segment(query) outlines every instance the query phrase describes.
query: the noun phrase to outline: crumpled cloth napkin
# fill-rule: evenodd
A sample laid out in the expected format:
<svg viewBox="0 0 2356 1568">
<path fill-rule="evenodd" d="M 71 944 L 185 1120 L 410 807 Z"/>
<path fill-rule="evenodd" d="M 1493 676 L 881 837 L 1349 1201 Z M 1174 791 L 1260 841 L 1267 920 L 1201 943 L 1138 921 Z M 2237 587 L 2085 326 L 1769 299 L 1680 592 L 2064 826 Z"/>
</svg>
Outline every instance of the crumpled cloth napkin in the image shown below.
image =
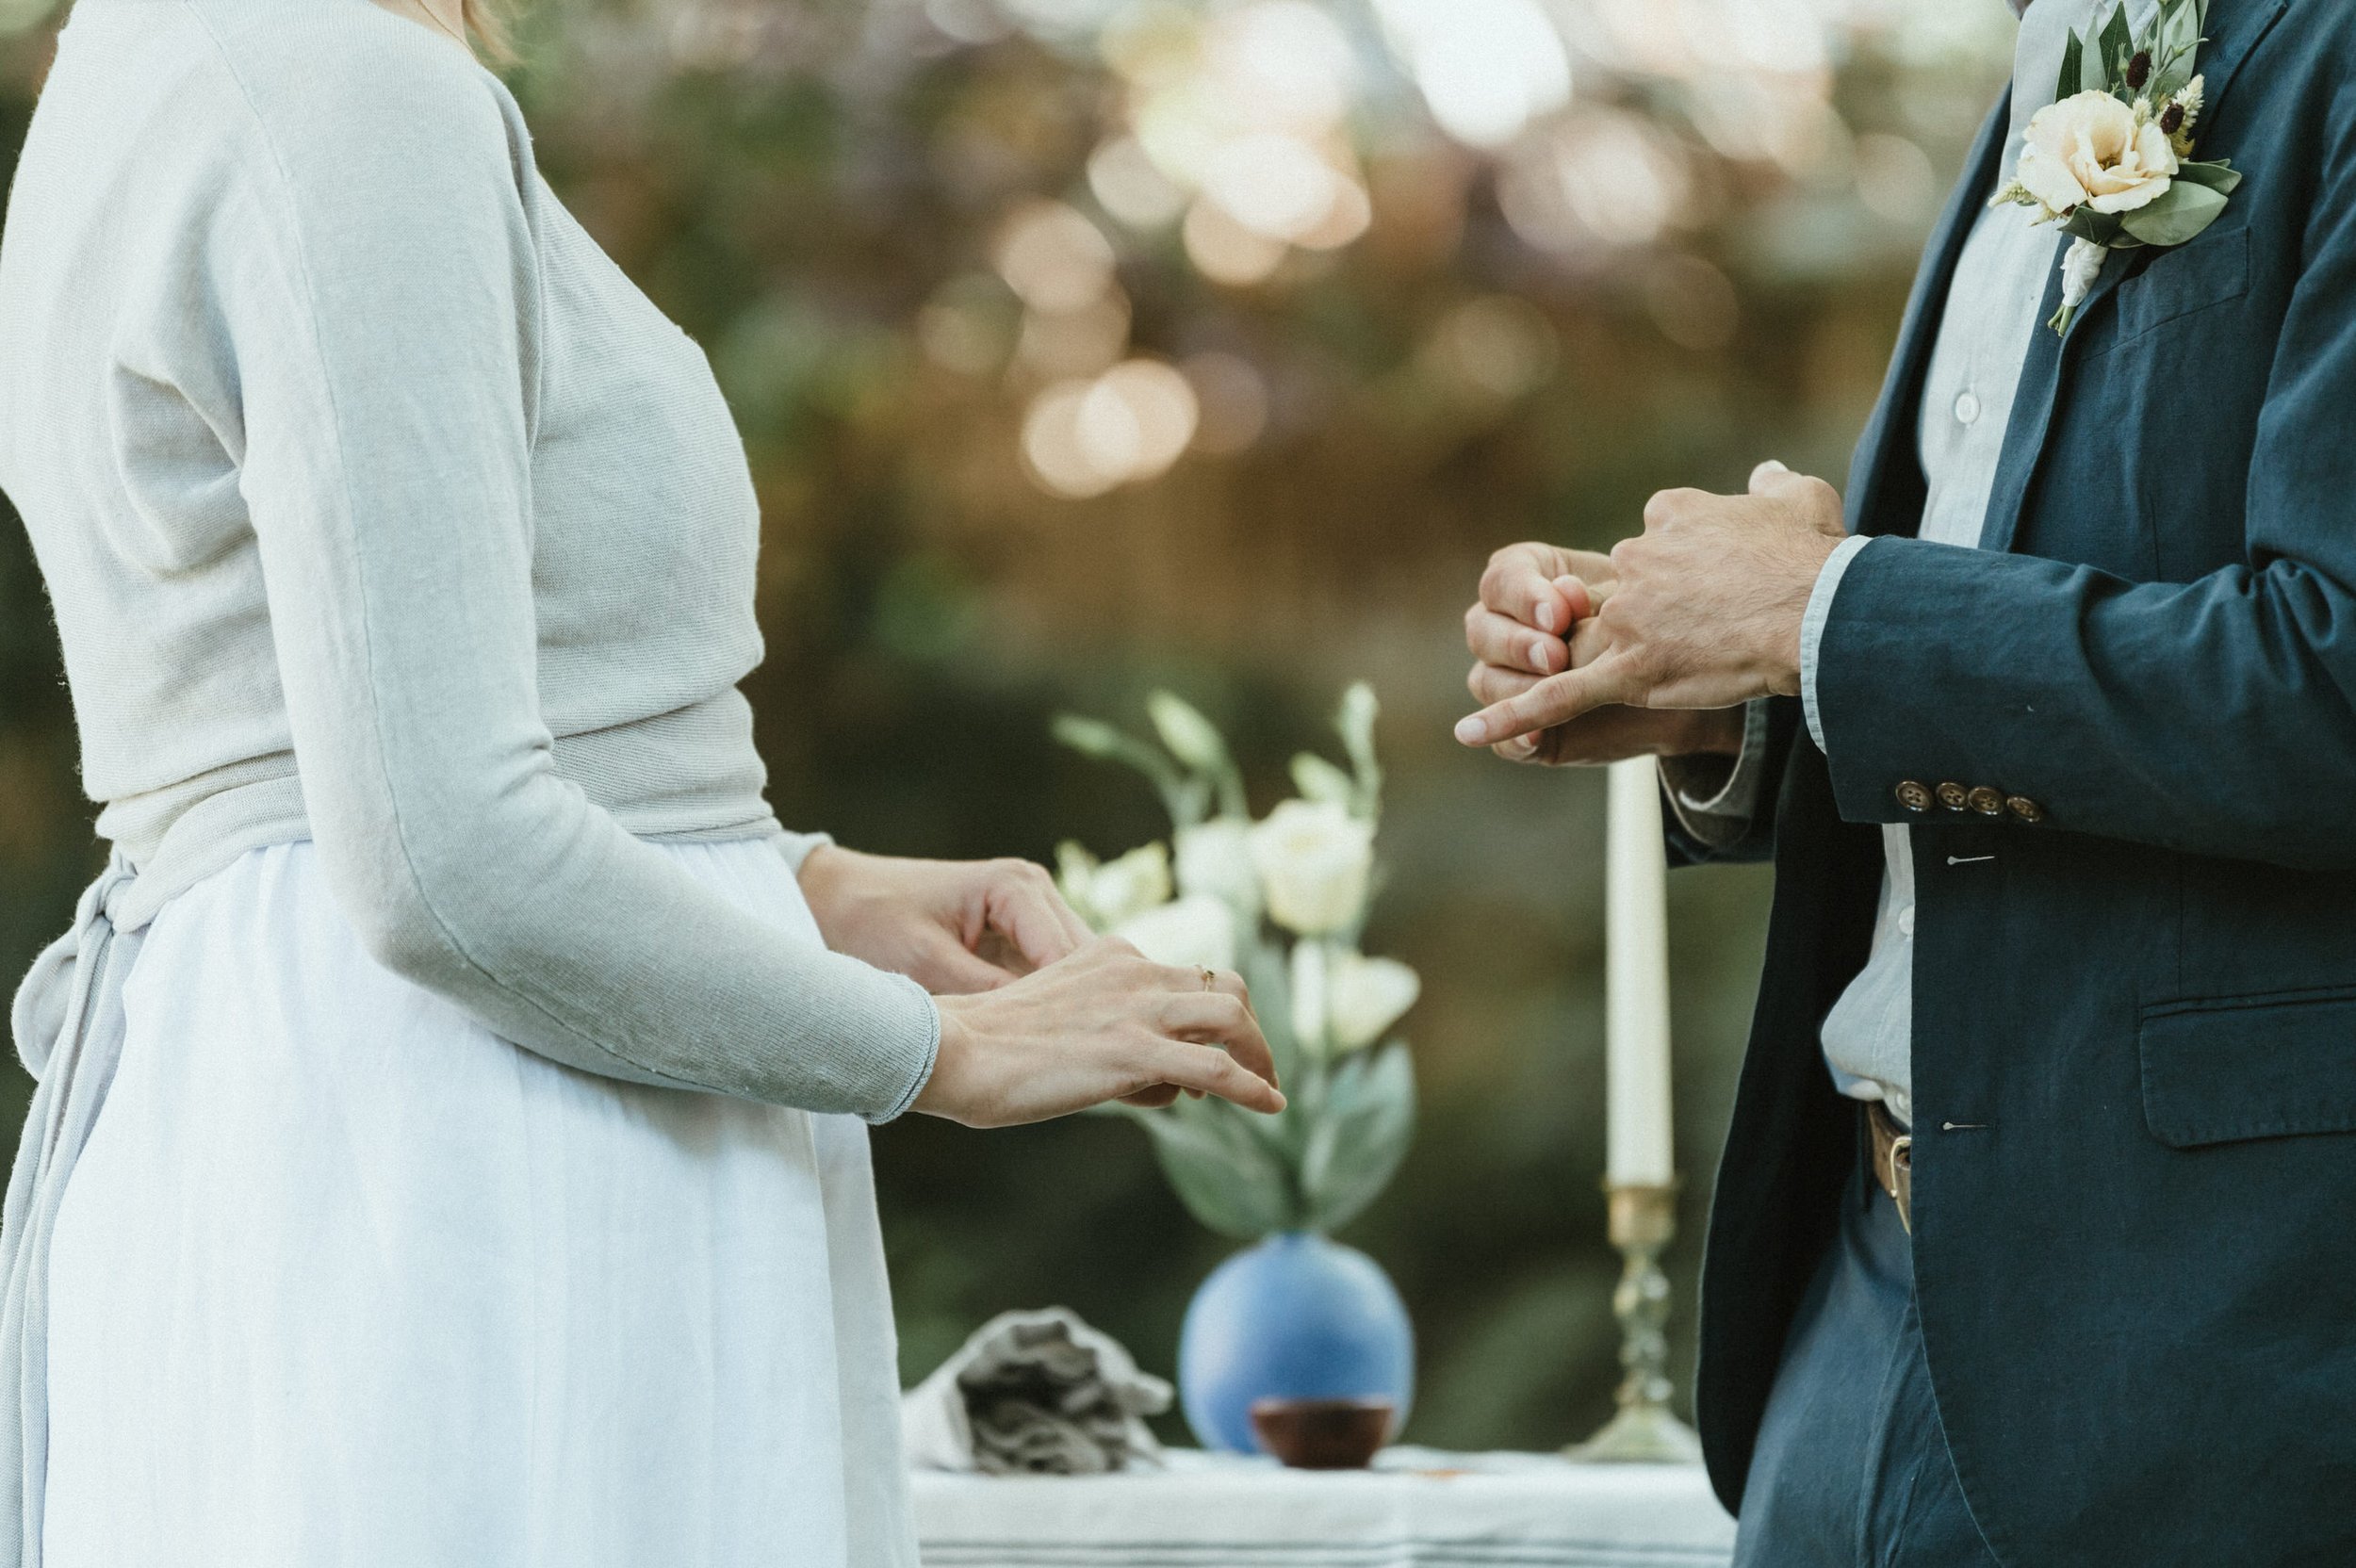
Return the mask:
<svg viewBox="0 0 2356 1568">
<path fill-rule="evenodd" d="M 963 1347 L 904 1397 L 903 1425 L 908 1460 L 915 1467 L 990 1475 L 1086 1475 L 1163 1465 L 1162 1449 L 1142 1418 L 1168 1411 L 1173 1391 L 1167 1381 L 1139 1370 L 1125 1348 L 1064 1308 L 1003 1313 L 972 1335 Z"/>
</svg>

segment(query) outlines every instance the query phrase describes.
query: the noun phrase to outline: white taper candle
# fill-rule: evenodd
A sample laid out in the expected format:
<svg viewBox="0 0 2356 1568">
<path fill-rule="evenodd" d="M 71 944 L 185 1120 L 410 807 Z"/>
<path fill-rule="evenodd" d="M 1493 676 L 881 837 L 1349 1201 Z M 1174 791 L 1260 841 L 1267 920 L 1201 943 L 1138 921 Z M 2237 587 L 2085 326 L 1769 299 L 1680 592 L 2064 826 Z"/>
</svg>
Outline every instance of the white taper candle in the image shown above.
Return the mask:
<svg viewBox="0 0 2356 1568">
<path fill-rule="evenodd" d="M 1663 833 L 1657 763 L 1642 757 L 1610 767 L 1607 874 L 1607 944 L 1608 1182 L 1614 1185 L 1667 1184 L 1673 1178 L 1672 1110 Z"/>
</svg>

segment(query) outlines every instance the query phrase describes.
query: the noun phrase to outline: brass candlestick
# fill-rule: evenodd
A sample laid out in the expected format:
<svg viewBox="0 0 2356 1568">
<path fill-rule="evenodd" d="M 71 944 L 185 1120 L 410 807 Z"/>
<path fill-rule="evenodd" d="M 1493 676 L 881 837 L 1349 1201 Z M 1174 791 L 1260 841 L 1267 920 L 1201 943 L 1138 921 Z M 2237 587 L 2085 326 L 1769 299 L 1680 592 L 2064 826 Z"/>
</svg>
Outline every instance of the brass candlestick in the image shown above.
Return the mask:
<svg viewBox="0 0 2356 1568">
<path fill-rule="evenodd" d="M 1675 1233 L 1676 1181 L 1661 1184 L 1607 1184 L 1610 1239 L 1624 1256 L 1624 1270 L 1612 1298 L 1623 1337 L 1620 1359 L 1626 1373 L 1616 1393 L 1617 1412 L 1593 1437 L 1565 1450 L 1571 1459 L 1590 1462 L 1689 1463 L 1700 1460 L 1699 1437 L 1668 1411 L 1674 1384 L 1667 1371 L 1666 1325 L 1671 1303 L 1670 1286 L 1658 1260 Z"/>
</svg>

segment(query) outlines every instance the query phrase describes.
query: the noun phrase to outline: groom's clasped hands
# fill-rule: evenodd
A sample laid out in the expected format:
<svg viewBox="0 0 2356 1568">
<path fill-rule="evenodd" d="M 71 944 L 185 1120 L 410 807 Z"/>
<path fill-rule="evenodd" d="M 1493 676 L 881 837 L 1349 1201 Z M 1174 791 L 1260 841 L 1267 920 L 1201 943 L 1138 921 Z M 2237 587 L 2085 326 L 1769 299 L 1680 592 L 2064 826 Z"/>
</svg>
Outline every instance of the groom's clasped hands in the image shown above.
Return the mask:
<svg viewBox="0 0 2356 1568">
<path fill-rule="evenodd" d="M 1646 505 L 1644 533 L 1623 541 L 1607 556 L 1540 544 L 1513 546 L 1494 555 L 1466 620 L 1466 641 L 1477 661 L 1467 684 L 1483 708 L 1456 727 L 1461 743 L 1492 747 L 1508 760 L 1556 765 L 1608 762 L 1636 756 L 1734 753 L 1742 744 L 1741 704 L 1757 697 L 1799 692 L 1801 625 L 1819 573 L 1845 534 L 1840 496 L 1830 485 L 1770 461 L 1753 471 L 1747 495 L 1721 496 L 1695 490 L 1663 490 Z"/>
</svg>

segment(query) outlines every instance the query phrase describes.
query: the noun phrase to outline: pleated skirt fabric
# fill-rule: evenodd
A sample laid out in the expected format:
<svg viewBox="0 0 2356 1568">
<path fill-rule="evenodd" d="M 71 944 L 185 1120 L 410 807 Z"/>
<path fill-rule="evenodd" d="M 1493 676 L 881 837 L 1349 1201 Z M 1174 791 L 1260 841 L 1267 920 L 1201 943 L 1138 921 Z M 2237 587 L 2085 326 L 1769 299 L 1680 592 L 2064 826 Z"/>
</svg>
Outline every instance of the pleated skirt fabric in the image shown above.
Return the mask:
<svg viewBox="0 0 2356 1568">
<path fill-rule="evenodd" d="M 895 1350 L 864 1126 L 859 1121 L 597 1078 L 531 1055 L 372 961 L 335 908 L 312 845 L 258 849 L 170 904 L 152 924 L 124 987 L 125 1040 L 118 1074 L 59 1207 L 50 1260 L 49 1455 L 43 1534 L 47 1568 L 916 1568 L 898 1442 Z M 793 874 L 770 841 L 664 845 L 692 875 L 802 940 L 821 940 Z"/>
</svg>

